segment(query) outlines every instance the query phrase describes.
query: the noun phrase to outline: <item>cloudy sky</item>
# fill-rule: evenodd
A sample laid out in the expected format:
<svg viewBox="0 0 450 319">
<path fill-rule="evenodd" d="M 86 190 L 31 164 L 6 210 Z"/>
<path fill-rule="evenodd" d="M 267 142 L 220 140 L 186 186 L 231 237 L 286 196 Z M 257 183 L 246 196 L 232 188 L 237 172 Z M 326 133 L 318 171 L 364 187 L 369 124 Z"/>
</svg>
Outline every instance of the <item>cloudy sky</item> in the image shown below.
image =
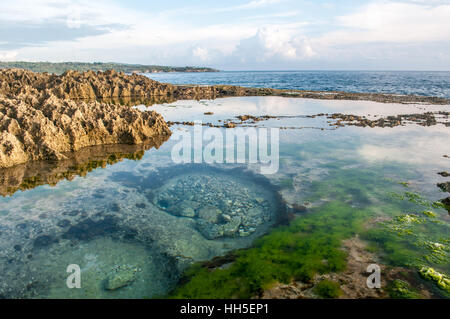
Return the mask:
<svg viewBox="0 0 450 319">
<path fill-rule="evenodd" d="M 186 65 L 209 66 L 225 70 L 294 70 L 309 69 L 418 70 L 450 70 L 450 0 L 230 0 L 217 2 L 202 0 L 177 1 L 129 0 L 13 0 L 0 0 L 0 60 L 45 61 L 101 61 L 182 66 Z"/>
</svg>

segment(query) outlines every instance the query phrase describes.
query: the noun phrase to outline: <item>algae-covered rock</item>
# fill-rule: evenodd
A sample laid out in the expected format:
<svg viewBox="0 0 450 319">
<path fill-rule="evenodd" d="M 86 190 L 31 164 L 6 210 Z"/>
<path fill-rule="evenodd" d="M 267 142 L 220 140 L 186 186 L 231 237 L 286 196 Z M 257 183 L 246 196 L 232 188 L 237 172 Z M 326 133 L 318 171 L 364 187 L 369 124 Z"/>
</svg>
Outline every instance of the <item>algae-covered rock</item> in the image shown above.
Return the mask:
<svg viewBox="0 0 450 319">
<path fill-rule="evenodd" d="M 395 279 L 393 282 L 388 285 L 387 290 L 391 298 L 402 299 L 416 299 L 421 298 L 421 296 L 416 290 L 412 289 L 408 283 L 404 281 L 399 279 Z"/>
<path fill-rule="evenodd" d="M 104 283 L 104 288 L 107 290 L 115 290 L 121 288 L 130 284 L 135 281 L 136 277 L 136 269 L 132 267 L 122 266 L 123 267 L 118 267 L 109 274 Z"/>
<path fill-rule="evenodd" d="M 397 221 L 408 224 L 417 223 L 421 223 L 422 221 L 419 217 L 413 214 L 406 214 L 404 215 L 399 216 L 395 219 L 397 219 Z"/>
<path fill-rule="evenodd" d="M 425 279 L 432 281 L 436 283 L 438 287 L 450 293 L 450 278 L 445 274 L 440 273 L 430 267 L 422 267 L 419 272 L 421 276 Z"/>
<path fill-rule="evenodd" d="M 423 214 L 428 217 L 433 218 L 437 216 L 434 212 L 430 211 L 423 211 Z"/>
</svg>

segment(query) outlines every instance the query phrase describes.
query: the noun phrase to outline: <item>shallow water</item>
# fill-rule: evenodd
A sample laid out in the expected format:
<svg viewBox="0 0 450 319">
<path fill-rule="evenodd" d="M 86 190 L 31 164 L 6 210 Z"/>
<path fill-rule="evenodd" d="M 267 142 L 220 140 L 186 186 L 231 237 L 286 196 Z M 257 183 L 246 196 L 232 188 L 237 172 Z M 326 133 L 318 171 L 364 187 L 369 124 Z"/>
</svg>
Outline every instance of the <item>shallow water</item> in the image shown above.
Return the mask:
<svg viewBox="0 0 450 319">
<path fill-rule="evenodd" d="M 168 120 L 198 120 L 215 123 L 244 114 L 294 116 L 258 122 L 257 127 L 296 126 L 301 129 L 280 130 L 279 170 L 273 175 L 260 175 L 259 164 L 177 164 L 172 161 L 171 150 L 178 142 L 172 138 L 159 147 L 148 150 L 143 156 L 101 166 L 79 176 L 75 172 L 70 181 L 60 177 L 53 186 L 43 185 L 27 190 L 19 190 L 0 199 L 0 295 L 10 298 L 139 298 L 163 296 L 175 287 L 180 276 L 193 262 L 209 260 L 240 248 L 250 247 L 255 239 L 264 235 L 290 214 L 303 214 L 303 210 L 320 214 L 320 208 L 337 201 L 355 209 L 371 210 L 380 216 L 396 216 L 414 207 L 407 203 L 397 206 L 406 210 L 389 209 L 395 201 L 387 192 L 416 192 L 433 202 L 448 196 L 436 187 L 436 183 L 446 181 L 437 172 L 448 170 L 450 159 L 442 156 L 450 153 L 450 129 L 442 124 L 426 127 L 413 124 L 391 128 L 342 127 L 330 130 L 326 118 L 306 118 L 301 116 L 329 112 L 376 116 L 448 110 L 448 106 L 400 105 L 358 101 L 325 101 L 269 97 L 221 98 L 213 101 L 181 101 L 152 107 Z M 133 272 L 134 281 L 116 290 L 105 290 L 105 281 L 119 266 Z M 68 264 L 78 264 L 82 270 L 81 289 L 69 289 L 66 285 Z M 440 221 L 448 222 L 448 214 L 443 208 L 435 208 Z M 448 261 L 432 266 L 449 273 Z M 192 131 L 193 127 L 173 126 L 173 131 Z M 432 239 L 448 238 L 448 233 L 443 233 Z M 398 182 L 408 182 L 407 188 Z M 371 224 L 372 215 L 366 218 Z"/>
</svg>

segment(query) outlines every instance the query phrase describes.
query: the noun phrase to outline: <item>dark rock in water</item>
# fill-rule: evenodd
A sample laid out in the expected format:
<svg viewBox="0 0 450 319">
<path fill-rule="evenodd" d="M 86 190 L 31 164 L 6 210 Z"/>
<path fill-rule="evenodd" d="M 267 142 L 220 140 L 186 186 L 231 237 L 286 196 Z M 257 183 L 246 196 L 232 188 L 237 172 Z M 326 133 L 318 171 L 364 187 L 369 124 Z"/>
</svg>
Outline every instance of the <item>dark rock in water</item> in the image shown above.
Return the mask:
<svg viewBox="0 0 450 319">
<path fill-rule="evenodd" d="M 450 173 L 449 173 L 445 171 L 441 172 L 438 172 L 438 174 L 444 177 L 449 177 L 450 175 Z"/>
<path fill-rule="evenodd" d="M 62 236 L 62 238 L 67 239 L 71 239 L 86 240 L 91 239 L 97 236 L 104 236 L 108 234 L 115 234 L 120 230 L 115 219 L 109 216 L 108 216 L 103 219 L 99 220 L 87 219 L 75 225 L 72 225 Z"/>
<path fill-rule="evenodd" d="M 446 192 L 450 192 L 450 182 L 446 182 L 444 183 L 438 183 L 437 185 L 442 191 Z"/>
<path fill-rule="evenodd" d="M 22 246 L 17 244 L 16 246 L 15 244 L 13 248 L 17 251 L 21 251 L 22 250 Z"/>
<path fill-rule="evenodd" d="M 77 210 L 73 210 L 68 212 L 63 212 L 63 215 L 73 216 L 77 216 L 81 211 Z"/>
<path fill-rule="evenodd" d="M 117 203 L 113 203 L 111 206 L 111 211 L 115 212 L 119 212 L 120 210 L 120 208 L 118 204 Z"/>
<path fill-rule="evenodd" d="M 144 203 L 136 203 L 135 207 L 136 206 L 138 208 L 142 208 L 142 209 L 146 207 L 146 204 Z"/>
<path fill-rule="evenodd" d="M 20 229 L 24 229 L 27 228 L 27 223 L 19 223 L 21 224 L 17 224 L 16 227 L 16 228 Z"/>
<path fill-rule="evenodd" d="M 34 247 L 37 248 L 45 247 L 53 243 L 57 242 L 57 239 L 47 235 L 42 235 L 38 237 L 37 237 L 34 242 Z"/>
<path fill-rule="evenodd" d="M 136 269 L 131 267 L 125 266 L 120 266 L 110 273 L 109 276 L 105 279 L 104 286 L 105 290 L 115 290 L 126 286 L 130 284 L 135 281 L 136 277 Z"/>
<path fill-rule="evenodd" d="M 448 212 L 450 215 L 450 197 L 448 197 L 446 198 L 441 200 L 441 203 L 443 203 L 445 207 L 445 208 Z"/>
<path fill-rule="evenodd" d="M 71 225 L 70 221 L 66 219 L 64 219 L 59 221 L 58 220 L 57 225 L 62 228 L 63 228 L 67 227 Z"/>
</svg>

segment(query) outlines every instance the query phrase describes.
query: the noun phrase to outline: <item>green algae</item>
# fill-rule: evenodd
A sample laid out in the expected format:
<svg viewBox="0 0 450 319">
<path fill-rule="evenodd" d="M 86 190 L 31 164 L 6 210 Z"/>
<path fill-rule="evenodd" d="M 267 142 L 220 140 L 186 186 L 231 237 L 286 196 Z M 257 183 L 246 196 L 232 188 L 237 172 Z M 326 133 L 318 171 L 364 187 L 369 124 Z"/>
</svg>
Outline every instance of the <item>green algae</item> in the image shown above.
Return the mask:
<svg viewBox="0 0 450 319">
<path fill-rule="evenodd" d="M 390 197 L 397 200 L 403 201 L 405 200 L 410 202 L 411 203 L 425 207 L 430 208 L 443 208 L 443 204 L 439 202 L 433 202 L 428 200 L 424 198 L 418 193 L 407 191 L 403 192 L 405 193 L 399 194 L 401 193 L 391 192 L 389 193 Z"/>
<path fill-rule="evenodd" d="M 439 219 L 439 215 L 433 211 L 427 210 L 423 211 L 423 206 L 428 208 L 433 207 L 439 207 L 433 202 L 429 201 L 416 193 L 405 192 L 405 194 L 398 194 L 392 197 L 414 204 L 415 210 L 419 213 L 411 213 L 398 215 L 378 224 L 378 226 L 369 230 L 363 235 L 371 244 L 371 250 L 376 252 L 382 255 L 384 261 L 391 265 L 397 266 L 414 268 L 421 274 L 423 278 L 432 281 L 440 288 L 445 291 L 444 296 L 448 297 L 448 278 L 446 272 L 450 271 L 450 266 L 448 262 L 450 259 L 450 239 L 448 235 L 450 232 L 450 225 L 445 221 Z M 437 272 L 433 267 L 437 267 L 442 273 Z"/>
<path fill-rule="evenodd" d="M 329 298 L 327 299 L 334 298 L 338 298 L 342 293 L 339 283 L 329 280 L 325 280 L 327 279 L 321 281 L 315 286 L 314 291 L 316 294 L 323 298 Z"/>
<path fill-rule="evenodd" d="M 422 298 L 422 297 L 418 291 L 410 286 L 409 283 L 399 279 L 396 279 L 390 283 L 389 284 L 387 288 L 387 292 L 388 292 L 390 297 L 396 299 L 418 299 Z"/>
<path fill-rule="evenodd" d="M 272 284 L 277 282 L 288 283 L 293 280 L 312 281 L 316 274 L 320 274 L 343 271 L 346 267 L 346 254 L 341 248 L 341 241 L 352 236 L 363 229 L 363 222 L 370 212 L 353 208 L 349 205 L 338 202 L 331 202 L 317 209 L 313 209 L 311 213 L 295 220 L 290 225 L 279 227 L 266 236 L 256 241 L 253 248 L 237 252 L 235 261 L 225 269 L 221 268 L 209 269 L 199 264 L 194 266 L 186 272 L 184 280 L 186 283 L 180 286 L 172 293 L 171 298 L 248 298 L 260 294 Z"/>
<path fill-rule="evenodd" d="M 437 217 L 437 216 L 434 212 L 430 211 L 424 211 L 422 212 L 425 216 L 430 217 Z"/>
<path fill-rule="evenodd" d="M 409 183 L 407 182 L 399 182 L 398 184 L 402 185 L 403 187 L 408 188 L 409 187 Z"/>
<path fill-rule="evenodd" d="M 388 263 L 397 266 L 406 266 L 418 268 L 424 264 L 441 264 L 445 266 L 449 259 L 450 248 L 448 239 L 440 234 L 448 234 L 449 230 L 449 224 L 431 217 L 423 218 L 418 215 L 412 214 L 403 214 L 381 223 L 376 227 L 369 230 L 364 234 L 365 238 L 369 240 L 375 248 L 374 250 L 380 252 Z"/>
<path fill-rule="evenodd" d="M 450 277 L 445 274 L 440 273 L 432 268 L 430 267 L 422 267 L 419 272 L 422 277 L 427 280 L 429 280 L 433 282 L 440 288 L 448 293 L 450 293 Z"/>
</svg>

